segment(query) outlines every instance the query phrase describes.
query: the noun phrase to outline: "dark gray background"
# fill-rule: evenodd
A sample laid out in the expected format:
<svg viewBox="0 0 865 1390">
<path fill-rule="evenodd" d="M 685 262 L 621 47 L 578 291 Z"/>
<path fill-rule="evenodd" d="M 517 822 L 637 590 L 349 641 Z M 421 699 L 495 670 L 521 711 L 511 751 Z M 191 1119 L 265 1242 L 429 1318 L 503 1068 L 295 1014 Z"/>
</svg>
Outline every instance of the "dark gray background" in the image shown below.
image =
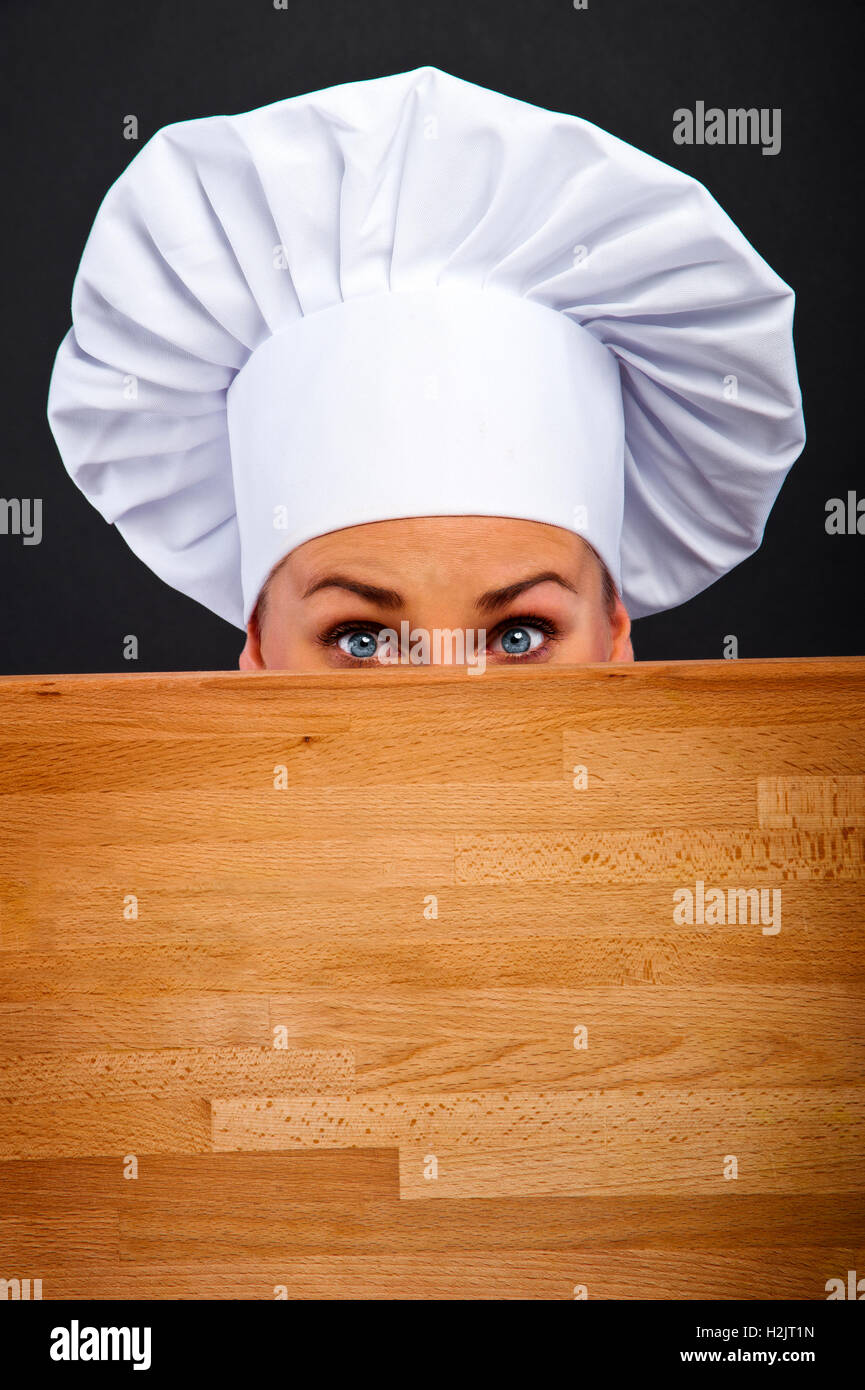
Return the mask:
<svg viewBox="0 0 865 1390">
<path fill-rule="evenodd" d="M 436 0 L 411 5 L 404 0 L 291 0 L 283 12 L 266 0 L 156 0 L 146 2 L 6 3 L 0 12 L 5 209 L 0 230 L 5 302 L 2 365 L 3 437 L 0 496 L 43 497 L 43 544 L 25 548 L 18 537 L 0 536 L 0 672 L 9 673 L 226 668 L 236 665 L 242 634 L 156 579 L 80 495 L 63 470 L 44 414 L 53 355 L 69 324 L 72 281 L 91 224 L 105 191 L 150 135 L 167 122 L 251 108 L 298 93 L 429 64 L 531 103 L 579 115 L 702 180 L 767 261 L 797 292 L 796 343 L 809 443 L 778 498 L 759 553 L 690 604 L 634 625 L 637 659 L 719 657 L 726 633 L 738 636 L 740 656 L 837 655 L 865 652 L 860 580 L 865 537 L 825 534 L 825 500 L 865 488 L 859 409 L 863 399 L 859 328 L 861 264 L 861 32 L 856 3 L 819 4 L 809 0 L 589 0 L 588 11 L 574 11 L 571 0 Z M 675 146 L 672 113 L 699 100 L 722 107 L 782 107 L 782 149 L 766 158 L 757 146 Z M 141 657 L 133 667 L 121 657 L 124 634 L 138 635 Z M 130 112 L 139 118 L 139 142 L 124 141 L 121 121 Z"/>
</svg>

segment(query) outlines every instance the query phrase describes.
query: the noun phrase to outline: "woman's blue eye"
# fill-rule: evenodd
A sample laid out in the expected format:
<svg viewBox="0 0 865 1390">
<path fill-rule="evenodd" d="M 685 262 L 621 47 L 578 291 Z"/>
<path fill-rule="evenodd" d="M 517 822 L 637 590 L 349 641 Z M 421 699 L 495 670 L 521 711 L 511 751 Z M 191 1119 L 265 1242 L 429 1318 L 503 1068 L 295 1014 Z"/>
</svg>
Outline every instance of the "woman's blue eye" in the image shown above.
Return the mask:
<svg viewBox="0 0 865 1390">
<path fill-rule="evenodd" d="M 527 625 L 516 625 L 504 630 L 494 641 L 492 645 L 493 652 L 497 650 L 500 643 L 500 650 L 510 656 L 522 655 L 534 650 L 543 644 L 545 634 L 538 629 Z"/>
<path fill-rule="evenodd" d="M 365 631 L 355 631 L 341 635 L 337 643 L 340 650 L 356 659 L 365 659 L 375 656 L 378 648 L 378 637 L 377 633 Z"/>
</svg>

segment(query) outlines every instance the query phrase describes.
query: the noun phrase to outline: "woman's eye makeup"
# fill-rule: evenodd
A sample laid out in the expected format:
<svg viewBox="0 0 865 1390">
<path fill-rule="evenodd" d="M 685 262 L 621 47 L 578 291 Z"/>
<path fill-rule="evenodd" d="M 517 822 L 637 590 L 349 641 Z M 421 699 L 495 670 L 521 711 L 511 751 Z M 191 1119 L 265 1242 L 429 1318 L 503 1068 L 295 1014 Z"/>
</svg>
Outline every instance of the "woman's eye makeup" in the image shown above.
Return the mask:
<svg viewBox="0 0 865 1390">
<path fill-rule="evenodd" d="M 357 660 L 368 660 L 376 656 L 379 645 L 378 632 L 358 629 L 341 635 L 336 642 L 336 646 L 347 655 Z"/>
<path fill-rule="evenodd" d="M 503 662 L 529 661 L 543 659 L 547 656 L 552 644 L 562 636 L 558 624 L 531 613 L 503 620 L 491 633 L 487 632 L 487 653 Z M 336 651 L 340 664 L 358 667 L 375 664 L 382 642 L 382 634 L 391 630 L 389 625 L 369 621 L 355 620 L 337 624 L 319 634 L 317 639 L 320 644 Z"/>
<path fill-rule="evenodd" d="M 388 624 L 367 620 L 356 619 L 347 623 L 338 623 L 318 633 L 317 643 L 331 649 L 337 659 L 339 666 L 374 666 L 381 644 L 380 638 Z"/>
<path fill-rule="evenodd" d="M 517 619 L 509 619 L 498 627 L 488 639 L 488 652 L 495 656 L 503 657 L 508 660 L 535 659 L 546 655 L 552 642 L 561 636 L 557 625 L 546 619 L 533 615 L 527 615 Z"/>
<path fill-rule="evenodd" d="M 317 640 L 322 646 L 334 649 L 339 652 L 342 664 L 357 666 L 374 664 L 380 645 L 380 636 L 385 630 L 385 625 L 367 621 L 351 621 L 338 624 L 320 633 Z"/>
</svg>

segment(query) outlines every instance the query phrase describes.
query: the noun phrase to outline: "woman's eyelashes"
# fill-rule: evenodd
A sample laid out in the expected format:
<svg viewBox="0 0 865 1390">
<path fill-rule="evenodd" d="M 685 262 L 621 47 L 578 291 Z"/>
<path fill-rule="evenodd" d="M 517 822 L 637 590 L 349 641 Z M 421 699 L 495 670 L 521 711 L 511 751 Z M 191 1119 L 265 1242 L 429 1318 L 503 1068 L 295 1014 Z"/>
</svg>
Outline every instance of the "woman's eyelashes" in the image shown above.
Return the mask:
<svg viewBox="0 0 865 1390">
<path fill-rule="evenodd" d="M 383 644 L 382 639 L 383 630 L 377 630 L 358 629 L 340 635 L 336 643 L 339 650 L 349 657 L 362 663 L 377 657 Z"/>
<path fill-rule="evenodd" d="M 517 619 L 511 618 L 499 626 L 488 639 L 488 653 L 506 660 L 538 660 L 548 657 L 552 645 L 561 635 L 558 626 L 549 620 L 535 615 L 527 615 Z"/>
<path fill-rule="evenodd" d="M 385 625 L 367 621 L 353 621 L 340 623 L 320 633 L 317 640 L 321 645 L 334 650 L 340 663 L 345 665 L 360 666 L 373 663 L 383 643 L 381 639 L 387 630 Z"/>
<path fill-rule="evenodd" d="M 382 653 L 390 663 L 399 658 L 398 642 L 394 642 L 394 627 L 376 622 L 355 620 L 338 624 L 319 634 L 317 639 L 320 644 L 331 649 L 340 664 L 359 667 L 376 663 Z M 527 614 L 510 618 L 498 624 L 492 633 L 487 633 L 487 653 L 503 662 L 541 660 L 548 656 L 554 642 L 560 639 L 561 633 L 557 624 L 540 616 Z"/>
</svg>

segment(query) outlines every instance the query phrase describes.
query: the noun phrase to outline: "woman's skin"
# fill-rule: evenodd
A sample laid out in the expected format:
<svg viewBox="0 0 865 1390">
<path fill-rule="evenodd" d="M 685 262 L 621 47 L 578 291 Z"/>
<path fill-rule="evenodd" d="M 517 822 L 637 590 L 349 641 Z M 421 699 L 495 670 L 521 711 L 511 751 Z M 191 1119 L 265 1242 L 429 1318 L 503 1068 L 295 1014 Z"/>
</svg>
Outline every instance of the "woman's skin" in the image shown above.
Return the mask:
<svg viewBox="0 0 865 1390">
<path fill-rule="evenodd" d="M 346 528 L 312 539 L 293 550 L 271 575 L 259 620 L 250 621 L 239 669 L 313 671 L 380 667 L 379 633 L 408 621 L 412 630 L 485 629 L 484 658 L 487 665 L 541 663 L 633 662 L 629 616 L 617 595 L 614 604 L 605 602 L 602 567 L 594 551 L 573 532 L 542 523 L 497 517 L 456 516 L 397 519 Z"/>
</svg>

